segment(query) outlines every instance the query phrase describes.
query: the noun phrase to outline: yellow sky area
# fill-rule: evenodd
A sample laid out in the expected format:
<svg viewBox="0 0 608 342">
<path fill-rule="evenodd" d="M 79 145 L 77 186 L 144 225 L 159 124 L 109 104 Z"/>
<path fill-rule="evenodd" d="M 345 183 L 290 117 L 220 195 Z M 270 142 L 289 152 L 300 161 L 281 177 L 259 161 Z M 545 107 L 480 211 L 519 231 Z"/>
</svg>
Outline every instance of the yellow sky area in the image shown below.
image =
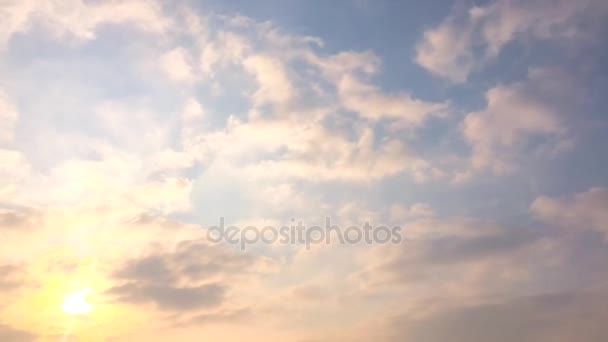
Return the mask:
<svg viewBox="0 0 608 342">
<path fill-rule="evenodd" d="M 143 310 L 112 301 L 110 297 L 104 294 L 113 284 L 98 271 L 98 264 L 94 259 L 74 260 L 73 264 L 54 268 L 50 265 L 59 259 L 48 255 L 46 260 L 41 260 L 27 270 L 32 283 L 18 290 L 18 295 L 12 296 L 15 301 L 8 301 L 8 305 L 2 311 L 2 320 L 14 327 L 29 331 L 42 337 L 41 341 L 55 341 L 66 333 L 85 341 L 103 341 L 111 337 L 125 334 L 141 326 L 148 320 L 150 315 Z M 86 289 L 91 289 L 91 293 L 86 297 L 86 301 L 95 308 L 87 314 L 79 315 L 70 315 L 62 310 L 62 306 L 68 296 Z"/>
<path fill-rule="evenodd" d="M 163 329 L 166 325 L 164 321 L 158 319 L 154 311 L 117 303 L 103 292 L 120 284 L 107 277 L 130 258 L 146 255 L 153 244 L 156 249 L 161 245 L 171 248 L 177 240 L 203 238 L 200 228 L 172 225 L 168 228 L 156 223 L 137 225 L 130 221 L 138 210 L 117 213 L 112 207 L 101 210 L 97 209 L 78 208 L 74 210 L 62 209 L 48 209 L 42 215 L 42 219 L 23 229 L 25 234 L 17 235 L 10 232 L 3 236 L 5 244 L 0 252 L 0 259 L 23 267 L 21 277 L 26 282 L 13 292 L 0 293 L 0 321 L 12 327 L 43 336 L 40 341 L 58 341 L 69 327 L 73 336 L 85 341 L 102 341 L 111 337 L 128 335 L 141 329 L 150 330 L 150 322 L 158 322 L 153 327 Z M 87 298 L 87 302 L 94 306 L 94 310 L 87 315 L 71 316 L 62 311 L 62 305 L 67 296 L 89 288 L 93 291 Z M 24 238 L 29 243 L 23 244 Z"/>
</svg>

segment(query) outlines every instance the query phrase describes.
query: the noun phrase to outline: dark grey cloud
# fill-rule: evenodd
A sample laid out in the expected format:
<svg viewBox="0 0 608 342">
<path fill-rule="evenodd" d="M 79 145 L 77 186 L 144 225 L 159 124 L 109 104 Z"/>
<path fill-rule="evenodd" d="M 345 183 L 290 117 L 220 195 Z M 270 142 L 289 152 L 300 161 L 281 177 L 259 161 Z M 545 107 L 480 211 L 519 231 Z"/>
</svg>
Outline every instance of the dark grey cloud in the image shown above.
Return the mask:
<svg viewBox="0 0 608 342">
<path fill-rule="evenodd" d="M 248 273 L 258 260 L 253 256 L 229 249 L 224 246 L 211 244 L 203 240 L 190 240 L 180 242 L 169 251 L 159 251 L 125 263 L 112 275 L 118 284 L 107 292 L 120 301 L 135 304 L 153 304 L 161 310 L 176 311 L 184 311 L 214 308 L 222 304 L 230 287 L 232 280 Z M 211 315 L 206 319 L 212 319 Z"/>
<path fill-rule="evenodd" d="M 392 341 L 441 342 L 449 341 L 454 342 L 514 342 L 569 342 L 573 341 L 590 342 L 604 342 L 608 336 L 608 327 L 605 323 L 608 318 L 608 292 L 589 292 L 546 294 L 518 298 L 497 304 L 474 305 L 470 306 L 465 305 L 433 313 L 423 318 L 418 318 L 409 313 L 394 318 L 389 325 L 390 332 L 385 340 Z"/>
<path fill-rule="evenodd" d="M 400 246 L 381 246 L 373 254 L 373 263 L 357 275 L 356 280 L 366 282 L 366 291 L 382 294 L 385 288 L 377 285 L 387 285 L 414 291 L 402 315 L 394 317 L 373 336 L 377 341 L 456 342 L 510 342 L 514 341 L 533 342 L 568 342 L 572 341 L 593 342 L 607 341 L 608 329 L 604 323 L 608 317 L 608 272 L 603 265 L 608 258 L 608 244 L 600 232 L 584 231 L 571 234 L 542 225 L 518 226 L 499 225 L 479 220 L 427 221 L 416 227 L 412 237 Z"/>
<path fill-rule="evenodd" d="M 39 212 L 33 209 L 29 208 L 8 209 L 0 207 L 0 230 L 14 230 L 33 229 L 42 224 L 42 218 Z"/>
<path fill-rule="evenodd" d="M 512 253 L 514 251 L 532 244 L 543 236 L 540 231 L 524 228 L 515 227 L 500 229 L 487 233 L 480 229 L 480 234 L 472 236 L 463 236 L 457 234 L 433 238 L 426 242 L 421 248 L 419 258 L 420 261 L 433 263 L 456 263 L 496 256 Z"/>
<path fill-rule="evenodd" d="M 226 286 L 221 284 L 209 284 L 197 286 L 181 286 L 154 284 L 129 283 L 112 288 L 109 293 L 117 296 L 119 300 L 126 302 L 137 304 L 154 303 L 159 308 L 165 310 L 193 310 L 218 306 L 222 303 L 226 290 Z"/>
<path fill-rule="evenodd" d="M 24 270 L 20 266 L 9 264 L 0 265 L 0 291 L 6 291 L 10 290 L 15 289 L 23 285 L 25 281 L 24 278 Z"/>
<path fill-rule="evenodd" d="M 175 251 L 170 257 L 171 261 L 178 269 L 181 274 L 191 279 L 195 280 L 221 274 L 225 274 L 246 273 L 249 267 L 250 267 L 260 260 L 249 254 L 241 253 L 221 245 L 207 243 L 201 240 L 196 241 L 184 241 L 179 243 Z"/>
<path fill-rule="evenodd" d="M 116 273 L 117 278 L 128 279 L 147 282 L 171 283 L 174 279 L 173 271 L 169 267 L 166 260 L 162 256 L 154 255 L 150 255 L 137 260 L 132 261 L 128 263 Z"/>
<path fill-rule="evenodd" d="M 156 254 L 147 255 L 141 258 L 127 262 L 115 275 L 118 279 L 134 279 L 139 281 L 166 282 L 177 281 L 181 276 L 193 281 L 202 281 L 218 275 L 226 274 L 245 273 L 250 266 L 256 263 L 257 259 L 251 255 L 238 252 L 221 245 L 211 244 L 203 240 L 188 240 L 178 243 L 171 251 L 160 251 Z"/>
<path fill-rule="evenodd" d="M 380 261 L 361 271 L 360 276 L 378 284 L 391 285 L 423 283 L 431 278 L 452 275 L 451 281 L 459 281 L 459 275 L 463 274 L 472 266 L 484 264 L 497 277 L 507 263 L 515 264 L 544 239 L 552 238 L 550 232 L 527 227 L 515 227 L 498 225 L 492 222 L 481 220 L 464 219 L 449 221 L 425 221 L 415 228 L 428 232 L 407 240 L 403 244 L 395 246 L 380 246 L 375 251 L 375 259 Z M 406 234 L 409 227 L 405 227 Z M 490 267 L 494 263 L 495 268 Z"/>
<path fill-rule="evenodd" d="M 0 323 L 0 341 L 5 342 L 27 342 L 35 340 L 36 336 L 28 332 L 22 330 L 16 329 L 6 325 Z"/>
<path fill-rule="evenodd" d="M 367 265 L 352 277 L 364 294 L 381 294 L 388 289 L 407 291 L 415 290 L 418 299 L 431 300 L 438 297 L 449 301 L 464 295 L 469 296 L 471 304 L 483 302 L 485 297 L 508 293 L 513 297 L 545 292 L 568 292 L 587 287 L 591 284 L 608 283 L 608 270 L 603 266 L 608 258 L 608 244 L 600 233 L 590 232 L 567 234 L 549 227 L 499 225 L 481 220 L 453 220 L 427 222 L 417 227 L 413 238 L 398 246 L 380 246 L 372 253 Z"/>
</svg>

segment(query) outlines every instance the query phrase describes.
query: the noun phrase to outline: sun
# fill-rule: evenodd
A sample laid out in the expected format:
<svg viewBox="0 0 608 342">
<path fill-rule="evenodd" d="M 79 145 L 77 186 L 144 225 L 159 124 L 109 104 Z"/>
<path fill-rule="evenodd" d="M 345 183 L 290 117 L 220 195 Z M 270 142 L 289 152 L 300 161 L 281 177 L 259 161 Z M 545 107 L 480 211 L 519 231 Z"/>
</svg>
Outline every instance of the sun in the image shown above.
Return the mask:
<svg viewBox="0 0 608 342">
<path fill-rule="evenodd" d="M 86 301 L 86 297 L 91 294 L 92 290 L 90 289 L 85 289 L 69 295 L 68 295 L 64 301 L 62 305 L 62 309 L 66 314 L 73 315 L 82 315 L 90 313 L 94 308 L 91 304 Z"/>
</svg>

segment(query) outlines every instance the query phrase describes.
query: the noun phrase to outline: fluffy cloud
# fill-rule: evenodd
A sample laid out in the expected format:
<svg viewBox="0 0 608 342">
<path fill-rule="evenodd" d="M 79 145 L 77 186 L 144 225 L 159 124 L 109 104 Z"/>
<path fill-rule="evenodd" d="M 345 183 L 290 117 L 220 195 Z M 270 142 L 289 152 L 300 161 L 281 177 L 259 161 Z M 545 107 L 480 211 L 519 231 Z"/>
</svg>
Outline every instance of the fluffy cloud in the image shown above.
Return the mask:
<svg viewBox="0 0 608 342">
<path fill-rule="evenodd" d="M 0 177 L 4 180 L 2 185 L 0 183 L 0 198 L 5 199 L 11 198 L 13 201 L 16 194 L 30 174 L 30 165 L 26 157 L 18 151 L 5 149 L 0 148 Z"/>
<path fill-rule="evenodd" d="M 479 300 L 485 295 L 501 293 L 507 289 L 512 293 L 519 284 L 529 283 L 535 276 L 532 264 L 527 268 L 520 268 L 519 263 L 533 255 L 552 254 L 552 241 L 545 239 L 541 231 L 522 227 L 505 227 L 490 221 L 470 219 L 457 219 L 446 221 L 434 219 L 420 219 L 409 223 L 403 229 L 404 244 L 379 246 L 369 251 L 364 261 L 365 265 L 361 270 L 353 275 L 355 281 L 364 293 L 391 290 L 403 291 L 420 300 L 433 297 L 435 293 L 440 293 L 451 300 L 458 298 L 469 298 L 469 300 Z"/>
<path fill-rule="evenodd" d="M 21 1 L 4 3 L 0 12 L 1 17 L 0 32 L 0 46 L 5 46 L 14 34 L 25 32 L 40 25 L 47 30 L 58 37 L 71 36 L 81 39 L 94 39 L 96 28 L 102 25 L 113 24 L 127 24 L 148 32 L 161 33 L 169 28 L 170 20 L 163 15 L 161 7 L 155 2 L 137 0 L 120 2 L 115 1 L 90 3 L 82 0 L 75 0 L 67 2 L 52 0 L 46 0 L 42 2 L 32 1 Z"/>
<path fill-rule="evenodd" d="M 204 240 L 183 240 L 165 252 L 159 251 L 127 262 L 114 272 L 114 276 L 118 284 L 109 290 L 108 294 L 123 302 L 138 304 L 155 304 L 158 309 L 173 311 L 187 311 L 214 308 L 220 306 L 224 301 L 228 290 L 232 287 L 231 283 L 236 279 L 240 279 L 251 274 L 268 272 L 274 267 L 271 259 L 242 254 L 231 250 L 224 246 L 211 244 Z"/>
<path fill-rule="evenodd" d="M 463 135 L 473 148 L 472 165 L 473 169 L 481 169 L 488 168 L 497 173 L 503 173 L 516 169 L 520 158 L 531 153 L 546 155 L 552 155 L 568 147 L 571 142 L 568 138 L 567 121 L 574 119 L 570 112 L 577 100 L 577 91 L 570 85 L 572 81 L 559 70 L 549 69 L 537 69 L 530 71 L 528 80 L 508 85 L 499 85 L 486 92 L 486 109 L 476 112 L 470 113 L 465 117 L 462 127 Z M 569 102 L 565 102 L 565 97 L 569 97 Z"/>
<path fill-rule="evenodd" d="M 431 116 L 443 117 L 448 111 L 447 103 L 434 103 L 415 98 L 406 91 L 387 93 L 372 83 L 369 77 L 378 71 L 379 60 L 372 52 L 342 52 L 332 55 L 326 55 L 314 50 L 310 45 L 321 43 L 312 38 L 284 33 L 271 23 L 257 23 L 246 17 L 219 17 L 220 22 L 228 23 L 222 30 L 208 31 L 200 47 L 186 51 L 181 47 L 173 50 L 162 59 L 171 56 L 171 69 L 184 71 L 180 77 L 211 83 L 212 93 L 239 97 L 246 93 L 252 105 L 245 118 L 237 114 L 228 116 L 223 129 L 210 130 L 209 117 L 184 120 L 182 134 L 184 151 L 195 159 L 208 165 L 219 164 L 242 169 L 248 178 L 305 179 L 316 181 L 329 181 L 340 180 L 352 182 L 381 179 L 407 172 L 418 182 L 441 178 L 445 174 L 434 163 L 414 153 L 397 133 L 381 142 L 374 141 L 373 125 L 386 126 L 392 132 L 399 132 L 402 128 L 420 128 Z M 341 122 L 352 112 L 359 116 L 344 132 L 331 132 L 329 128 L 333 122 Z M 249 80 L 241 77 L 242 71 L 255 83 L 253 88 L 234 89 L 236 77 L 238 85 L 248 84 Z M 185 60 L 199 53 L 201 66 L 185 64 Z M 190 99 L 187 111 L 200 111 L 190 104 L 198 101 Z"/>
<path fill-rule="evenodd" d="M 547 197 L 539 197 L 532 203 L 531 208 L 532 212 L 541 220 L 550 224 L 571 229 L 593 229 L 608 235 L 608 189 L 602 188 L 593 188 L 587 191 L 575 194 L 572 196 L 567 196 L 555 198 Z"/>
<path fill-rule="evenodd" d="M 472 59 L 471 42 L 470 32 L 471 28 L 460 28 L 455 22 L 455 18 L 450 18 L 434 29 L 425 32 L 422 42 L 416 47 L 416 56 L 415 61 L 420 65 L 433 73 L 451 80 L 455 82 L 464 82 L 475 63 Z"/>
<path fill-rule="evenodd" d="M 394 222 L 402 222 L 406 220 L 416 219 L 428 217 L 433 217 L 435 214 L 432 208 L 429 204 L 425 203 L 416 203 L 408 207 L 404 206 L 400 204 L 395 204 L 390 207 L 389 211 L 389 215 L 390 219 Z"/>
<path fill-rule="evenodd" d="M 363 117 L 375 121 L 383 118 L 397 120 L 399 125 L 411 126 L 415 126 L 419 125 L 431 116 L 442 116 L 447 110 L 447 105 L 438 103 L 429 103 L 413 98 L 408 94 L 384 94 L 376 87 L 372 85 L 364 83 L 349 75 L 346 75 L 339 81 L 338 88 L 342 104 L 347 110 L 353 111 L 358 113 Z"/>
<path fill-rule="evenodd" d="M 207 41 L 202 49 L 200 56 L 200 67 L 204 75 L 213 76 L 215 75 L 214 67 L 225 67 L 231 65 L 242 63 L 246 55 L 250 53 L 251 48 L 249 42 L 242 36 L 236 33 L 228 31 L 219 31 L 216 39 Z"/>
<path fill-rule="evenodd" d="M 473 181 L 478 172 L 504 173 L 568 148 L 576 128 L 574 111 L 585 91 L 569 74 L 550 68 L 530 69 L 527 79 L 498 84 L 486 91 L 484 108 L 468 113 L 460 126 L 444 127 L 455 122 L 451 100 L 440 90 L 433 102 L 413 95 L 434 90 L 387 86 L 381 73 L 394 71 L 375 52 L 326 50 L 320 38 L 286 32 L 274 24 L 240 16 L 221 16 L 202 9 L 151 1 L 48 1 L 15 1 L 0 6 L 0 43 L 7 53 L 0 66 L 6 92 L 0 92 L 0 260 L 0 289 L 12 292 L 0 298 L 0 341 L 32 336 L 16 328 L 32 327 L 31 335 L 57 336 L 61 297 L 88 287 L 96 310 L 78 321 L 74 335 L 81 339 L 166 340 L 311 340 L 336 333 L 367 340 L 465 341 L 510 339 L 547 340 L 598 339 L 604 332 L 599 322 L 577 319 L 577 315 L 606 316 L 596 303 L 605 299 L 600 285 L 608 280 L 606 242 L 596 237 L 606 232 L 607 190 L 600 188 L 560 198 L 538 197 L 530 211 L 543 223 L 458 217 L 481 209 L 467 206 L 486 194 L 427 182 L 443 181 L 454 171 L 445 167 L 462 162 L 460 146 L 445 146 L 444 131 L 460 133 L 473 152 L 462 175 Z M 543 2 L 497 1 L 452 17 L 426 33 L 417 50 L 417 62 L 432 72 L 458 82 L 495 57 L 511 42 L 526 36 L 541 39 L 588 37 L 578 20 L 590 17 L 580 3 L 559 2 L 551 6 Z M 206 241 L 200 222 L 223 215 L 240 226 L 284 223 L 296 214 L 311 223 L 328 214 L 338 225 L 387 222 L 403 225 L 403 245 L 317 245 L 310 251 L 294 246 L 256 244 L 246 252 Z M 368 324 L 376 335 L 357 334 L 359 324 Z M 461 204 L 450 206 L 455 196 L 462 196 Z M 42 41 L 45 49 L 28 55 Z M 39 82 L 53 89 L 40 92 Z M 102 28 L 121 24 L 120 31 Z"/>
<path fill-rule="evenodd" d="M 539 0 L 531 1 L 509 0 L 498 0 L 485 6 L 473 7 L 467 10 L 458 9 L 438 26 L 425 32 L 422 40 L 416 49 L 415 61 L 430 72 L 455 82 L 464 82 L 470 73 L 497 56 L 506 45 L 516 39 L 534 39 L 577 42 L 590 39 L 590 31 L 596 29 L 608 7 L 602 0 L 568 1 L 556 1 Z"/>
<path fill-rule="evenodd" d="M 162 69 L 171 80 L 178 81 L 184 81 L 188 82 L 194 80 L 194 71 L 191 65 L 190 57 L 185 49 L 181 47 L 177 47 L 160 56 L 160 65 Z"/>
<path fill-rule="evenodd" d="M 244 66 L 247 71 L 254 75 L 259 85 L 258 89 L 253 95 L 253 100 L 256 105 L 262 105 L 266 103 L 274 103 L 281 104 L 287 102 L 294 97 L 292 86 L 284 66 L 280 60 L 265 56 L 250 56 L 244 62 Z"/>
<path fill-rule="evenodd" d="M 209 160 L 222 165 L 232 165 L 247 177 L 255 179 L 272 179 L 282 181 L 286 179 L 307 179 L 311 181 L 336 181 L 361 182 L 377 180 L 404 172 L 411 173 L 416 180 L 421 182 L 441 176 L 441 171 L 414 155 L 402 141 L 393 139 L 382 142 L 375 142 L 374 132 L 366 127 L 358 131 L 353 140 L 345 134 L 332 133 L 319 122 L 312 121 L 316 112 L 303 112 L 299 115 L 308 115 L 308 122 L 298 118 L 285 120 L 253 118 L 246 123 L 232 117 L 224 130 L 187 135 L 188 145 L 199 158 Z"/>
<path fill-rule="evenodd" d="M 373 121 L 384 119 L 397 123 L 397 127 L 420 126 L 428 117 L 445 115 L 448 110 L 447 104 L 429 102 L 418 99 L 404 91 L 391 94 L 387 94 L 367 79 L 378 71 L 379 58 L 370 52 L 342 52 L 332 55 L 325 55 L 314 50 L 311 46 L 320 44 L 314 38 L 284 33 L 271 23 L 254 23 L 251 19 L 242 17 L 225 18 L 231 25 L 208 38 L 201 50 L 201 71 L 204 76 L 212 76 L 217 81 L 229 71 L 234 78 L 234 67 L 242 68 L 253 77 L 258 86 L 251 96 L 255 105 L 260 106 L 267 103 L 284 105 L 278 110 L 282 116 L 288 109 L 284 106 L 289 103 L 293 107 L 308 107 L 312 104 L 323 103 L 330 108 L 339 106 L 344 110 L 358 113 L 362 118 Z M 335 92 L 340 101 L 332 100 Z"/>
<path fill-rule="evenodd" d="M 13 139 L 15 126 L 18 118 L 18 112 L 15 104 L 10 100 L 5 92 L 0 88 L 0 144 L 10 143 Z"/>
</svg>

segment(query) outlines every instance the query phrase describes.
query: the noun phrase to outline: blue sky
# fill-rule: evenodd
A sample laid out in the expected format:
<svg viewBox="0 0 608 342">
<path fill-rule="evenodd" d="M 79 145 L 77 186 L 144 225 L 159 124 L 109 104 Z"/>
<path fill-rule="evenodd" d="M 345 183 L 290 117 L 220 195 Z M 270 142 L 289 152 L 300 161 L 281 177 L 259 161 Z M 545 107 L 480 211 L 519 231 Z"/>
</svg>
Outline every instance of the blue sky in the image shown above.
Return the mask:
<svg viewBox="0 0 608 342">
<path fill-rule="evenodd" d="M 603 0 L 561 1 L 536 0 L 454 1 L 254 1 L 72 0 L 10 1 L 0 2 L 0 319 L 0 340 L 17 341 L 201 341 L 446 341 L 604 341 L 607 287 L 608 181 L 606 93 L 608 82 L 605 60 L 608 7 Z M 252 241 L 247 247 L 211 237 L 210 228 L 224 218 L 227 225 L 256 230 L 304 222 L 306 235 L 328 218 L 342 229 L 363 225 L 399 227 L 400 243 L 363 242 L 344 244 L 333 238 L 324 243 Z"/>
</svg>

